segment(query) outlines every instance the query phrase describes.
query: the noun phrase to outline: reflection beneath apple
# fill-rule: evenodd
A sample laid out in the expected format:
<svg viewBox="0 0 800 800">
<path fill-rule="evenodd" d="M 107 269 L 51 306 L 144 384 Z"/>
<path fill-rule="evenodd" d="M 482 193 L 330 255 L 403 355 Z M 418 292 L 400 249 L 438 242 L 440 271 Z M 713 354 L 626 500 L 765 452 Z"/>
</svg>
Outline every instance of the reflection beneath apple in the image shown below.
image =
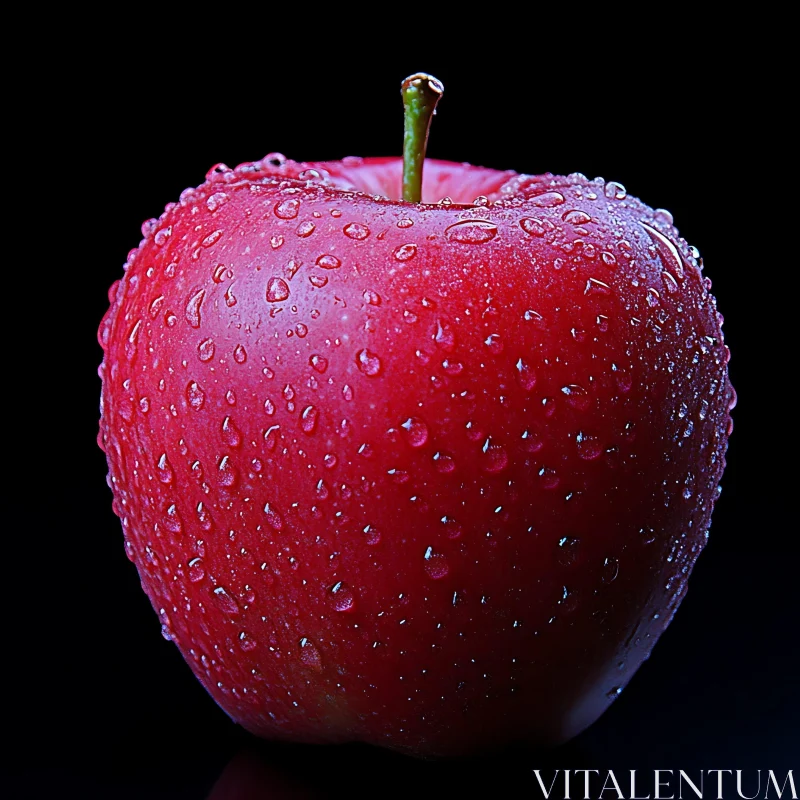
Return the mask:
<svg viewBox="0 0 800 800">
<path fill-rule="evenodd" d="M 586 749 L 572 742 L 554 750 L 537 752 L 519 747 L 485 756 L 443 761 L 424 761 L 367 745 L 353 744 L 334 746 L 300 745 L 272 742 L 255 742 L 236 754 L 225 767 L 206 800 L 254 800 L 292 798 L 321 798 L 411 795 L 439 795 L 447 797 L 463 791 L 467 797 L 486 793 L 490 796 L 502 796 L 513 791 L 532 792 L 536 789 L 534 770 L 574 769 L 575 765 L 595 767 L 594 760 Z"/>
</svg>

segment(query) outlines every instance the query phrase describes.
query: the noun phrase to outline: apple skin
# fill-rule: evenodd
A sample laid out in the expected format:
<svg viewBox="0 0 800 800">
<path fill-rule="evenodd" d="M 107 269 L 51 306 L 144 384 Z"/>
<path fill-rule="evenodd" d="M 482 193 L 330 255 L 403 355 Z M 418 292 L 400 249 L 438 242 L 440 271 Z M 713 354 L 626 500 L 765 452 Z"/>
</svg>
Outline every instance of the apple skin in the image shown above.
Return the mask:
<svg viewBox="0 0 800 800">
<path fill-rule="evenodd" d="M 426 161 L 424 205 L 388 200 L 399 195 L 401 160 L 372 158 L 303 165 L 274 156 L 231 170 L 221 165 L 143 228 L 144 240 L 130 255 L 98 334 L 104 352 L 100 436 L 127 551 L 163 627 L 214 700 L 237 722 L 258 736 L 313 742 L 365 741 L 426 757 L 461 755 L 521 740 L 537 746 L 560 743 L 590 725 L 615 698 L 650 652 L 684 596 L 689 574 L 705 542 L 724 464 L 734 399 L 719 316 L 698 256 L 679 236 L 666 212 L 652 210 L 618 186 L 582 176 L 525 176 L 439 161 Z"/>
</svg>

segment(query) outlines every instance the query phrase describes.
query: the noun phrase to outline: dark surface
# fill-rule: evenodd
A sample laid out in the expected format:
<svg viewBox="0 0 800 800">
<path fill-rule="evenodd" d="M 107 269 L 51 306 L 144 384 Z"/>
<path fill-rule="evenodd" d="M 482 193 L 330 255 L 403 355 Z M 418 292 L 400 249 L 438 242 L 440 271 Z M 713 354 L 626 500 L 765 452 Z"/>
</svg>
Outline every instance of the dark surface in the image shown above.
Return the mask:
<svg viewBox="0 0 800 800">
<path fill-rule="evenodd" d="M 61 63 L 37 116 L 44 150 L 59 166 L 40 212 L 65 225 L 48 252 L 63 278 L 43 292 L 53 349 L 34 399 L 45 415 L 31 466 L 47 490 L 16 523 L 31 533 L 14 563 L 8 563 L 12 633 L 3 647 L 20 674 L 5 686 L 18 739 L 4 780 L 10 797 L 203 798 L 237 752 L 240 774 L 257 773 L 299 797 L 303 786 L 324 796 L 412 793 L 424 796 L 516 784 L 525 796 L 540 797 L 531 769 L 798 769 L 800 700 L 797 671 L 798 602 L 792 544 L 797 535 L 775 459 L 796 435 L 784 445 L 771 428 L 790 400 L 785 371 L 773 372 L 769 359 L 789 357 L 775 305 L 794 290 L 776 286 L 769 273 L 787 268 L 773 259 L 798 257 L 790 249 L 769 255 L 771 237 L 779 235 L 761 175 L 780 174 L 780 144 L 767 141 L 763 128 L 778 117 L 758 82 L 742 80 L 752 66 L 740 55 L 698 57 L 685 75 L 625 70 L 626 60 L 647 55 L 647 49 L 621 57 L 602 44 L 590 50 L 577 40 L 567 49 L 583 66 L 569 68 L 554 58 L 547 69 L 512 65 L 496 87 L 488 62 L 476 57 L 369 60 L 353 80 L 340 77 L 351 60 L 322 49 L 306 76 L 301 58 L 284 58 L 265 43 L 259 68 L 208 47 L 195 59 L 175 60 L 174 47 L 150 32 L 144 51 L 93 44 Z M 320 748 L 255 743 L 213 704 L 172 645 L 159 636 L 159 624 L 124 553 L 120 525 L 112 514 L 104 458 L 96 443 L 100 350 L 94 334 L 107 305 L 106 291 L 140 237 L 139 226 L 220 160 L 232 166 L 277 150 L 301 161 L 401 152 L 400 80 L 417 69 L 431 70 L 446 86 L 431 136 L 429 156 L 524 172 L 582 173 L 619 181 L 650 205 L 670 209 L 682 234 L 701 250 L 725 323 L 731 375 L 740 398 L 721 498 L 714 513 L 710 542 L 692 575 L 687 598 L 650 659 L 607 713 L 575 741 L 548 755 L 513 752 L 456 765 L 418 762 L 363 746 Z M 758 174 L 722 151 L 764 156 Z M 69 132 L 69 152 L 60 151 L 60 130 Z M 608 88 L 600 75 L 615 66 Z"/>
</svg>

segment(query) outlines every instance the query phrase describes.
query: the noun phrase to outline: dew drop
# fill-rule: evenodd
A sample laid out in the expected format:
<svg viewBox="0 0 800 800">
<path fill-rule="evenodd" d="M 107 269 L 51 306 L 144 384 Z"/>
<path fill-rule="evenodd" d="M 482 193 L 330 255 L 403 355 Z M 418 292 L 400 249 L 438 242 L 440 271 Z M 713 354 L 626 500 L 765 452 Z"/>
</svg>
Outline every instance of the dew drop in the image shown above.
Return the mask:
<svg viewBox="0 0 800 800">
<path fill-rule="evenodd" d="M 234 350 L 233 356 L 236 363 L 241 364 L 245 363 L 247 359 L 247 354 L 245 349 L 240 343 Z"/>
<path fill-rule="evenodd" d="M 496 356 L 501 354 L 504 350 L 504 344 L 499 334 L 493 333 L 488 336 L 484 341 L 484 343 L 491 353 Z"/>
<path fill-rule="evenodd" d="M 445 233 L 450 240 L 465 244 L 477 245 L 485 243 L 495 238 L 498 232 L 497 226 L 493 223 L 483 220 L 464 220 L 453 224 L 446 228 Z"/>
<path fill-rule="evenodd" d="M 308 406 L 303 411 L 301 415 L 301 427 L 304 433 L 310 435 L 315 432 L 318 421 L 319 411 L 313 406 Z"/>
<path fill-rule="evenodd" d="M 442 579 L 448 575 L 450 571 L 449 565 L 445 557 L 441 554 L 434 553 L 432 547 L 428 547 L 424 555 L 424 565 L 425 571 L 430 578 L 436 580 Z"/>
<path fill-rule="evenodd" d="M 198 356 L 201 362 L 208 362 L 214 357 L 215 351 L 215 344 L 211 338 L 207 338 L 198 344 Z"/>
<path fill-rule="evenodd" d="M 201 323 L 201 307 L 205 294 L 205 290 L 201 289 L 190 297 L 185 308 L 185 317 L 190 326 L 194 328 L 199 328 Z"/>
<path fill-rule="evenodd" d="M 299 640 L 300 651 L 299 656 L 300 660 L 303 664 L 316 672 L 322 672 L 322 660 L 319 650 L 305 636 Z"/>
<path fill-rule="evenodd" d="M 576 437 L 578 453 L 581 458 L 585 460 L 595 460 L 602 454 L 602 447 L 597 438 L 583 432 L 579 432 Z"/>
<path fill-rule="evenodd" d="M 554 469 L 546 467 L 542 467 L 539 471 L 538 474 L 542 487 L 546 489 L 554 489 L 558 487 L 560 483 L 560 479 Z"/>
<path fill-rule="evenodd" d="M 530 235 L 536 237 L 543 237 L 546 231 L 545 226 L 541 220 L 534 218 L 522 218 L 520 221 L 520 225 L 525 232 Z"/>
<path fill-rule="evenodd" d="M 522 435 L 522 445 L 525 450 L 531 453 L 535 453 L 542 449 L 544 442 L 542 436 L 535 431 L 525 430 Z"/>
<path fill-rule="evenodd" d="M 322 288 L 327 285 L 329 279 L 325 276 L 309 275 L 309 282 L 316 288 Z"/>
<path fill-rule="evenodd" d="M 374 377 L 380 375 L 382 368 L 382 364 L 380 358 L 368 349 L 364 348 L 356 353 L 356 361 L 359 371 L 366 376 Z"/>
<path fill-rule="evenodd" d="M 229 456 L 225 455 L 220 461 L 218 465 L 217 482 L 221 486 L 229 489 L 235 487 L 238 483 L 239 475 L 238 471 L 232 462 Z"/>
<path fill-rule="evenodd" d="M 455 334 L 451 326 L 446 321 L 437 320 L 434 325 L 431 338 L 433 339 L 437 346 L 446 352 L 450 352 L 454 349 L 456 342 Z"/>
<path fill-rule="evenodd" d="M 317 266 L 323 269 L 330 270 L 338 269 L 341 265 L 341 261 L 335 256 L 328 254 L 324 254 L 317 258 L 316 263 Z"/>
<path fill-rule="evenodd" d="M 266 295 L 267 301 L 272 303 L 286 300 L 289 296 L 290 292 L 289 287 L 285 280 L 274 275 L 269 281 L 267 286 Z"/>
<path fill-rule="evenodd" d="M 370 235 L 370 231 L 367 226 L 359 223 L 350 223 L 343 228 L 344 235 L 349 238 L 358 241 L 363 241 Z"/>
<path fill-rule="evenodd" d="M 275 531 L 280 531 L 283 527 L 283 520 L 280 514 L 268 503 L 266 503 L 263 509 L 268 523 Z"/>
<path fill-rule="evenodd" d="M 557 206 L 562 204 L 566 201 L 564 197 L 560 192 L 554 191 L 547 191 L 531 198 L 530 201 L 534 206 L 548 208 Z"/>
<path fill-rule="evenodd" d="M 205 402 L 205 393 L 196 381 L 192 381 L 187 385 L 186 395 L 189 405 L 196 411 L 201 410 Z"/>
<path fill-rule="evenodd" d="M 379 306 L 381 303 L 381 299 L 379 295 L 375 292 L 371 290 L 365 290 L 363 293 L 363 298 L 365 303 L 369 305 L 375 306 Z"/>
<path fill-rule="evenodd" d="M 299 200 L 292 198 L 278 202 L 274 207 L 274 212 L 277 217 L 284 220 L 290 220 L 296 218 L 299 212 L 300 202 Z"/>
<path fill-rule="evenodd" d="M 530 392 L 535 388 L 537 381 L 537 375 L 533 368 L 521 358 L 515 364 L 517 381 L 524 391 Z"/>
<path fill-rule="evenodd" d="M 463 530 L 461 525 L 453 518 L 446 515 L 441 518 L 442 525 L 444 525 L 449 539 L 458 539 L 462 536 Z"/>
<path fill-rule="evenodd" d="M 455 469 L 455 462 L 452 456 L 438 450 L 433 456 L 434 465 L 437 471 L 443 474 L 447 474 L 453 472 Z"/>
<path fill-rule="evenodd" d="M 574 209 L 564 213 L 562 217 L 563 221 L 573 225 L 585 225 L 591 222 L 592 219 L 590 215 L 581 210 Z"/>
<path fill-rule="evenodd" d="M 562 537 L 558 542 L 558 548 L 556 556 L 558 562 L 563 566 L 570 566 L 576 562 L 578 555 L 579 540 L 572 537 Z"/>
<path fill-rule="evenodd" d="M 373 546 L 379 544 L 381 538 L 381 534 L 380 530 L 369 524 L 363 528 L 363 533 L 367 544 Z"/>
<path fill-rule="evenodd" d="M 316 230 L 316 225 L 309 220 L 300 223 L 295 232 L 299 238 L 306 238 L 312 234 Z"/>
<path fill-rule="evenodd" d="M 228 593 L 224 587 L 219 586 L 212 590 L 217 603 L 221 610 L 230 616 L 235 616 L 240 614 L 240 608 L 236 600 L 232 595 Z"/>
<path fill-rule="evenodd" d="M 209 196 L 206 201 L 206 206 L 210 212 L 214 212 L 222 206 L 229 200 L 229 196 L 223 192 L 218 192 Z"/>
<path fill-rule="evenodd" d="M 395 249 L 393 253 L 394 257 L 397 261 L 404 262 L 414 258 L 418 249 L 416 244 L 405 244 Z"/>
<path fill-rule="evenodd" d="M 624 186 L 617 182 L 612 181 L 606 183 L 604 187 L 604 196 L 609 199 L 624 200 L 627 196 L 627 192 Z"/>
<path fill-rule="evenodd" d="M 221 429 L 223 441 L 230 447 L 236 447 L 240 446 L 242 437 L 240 431 L 233 421 L 230 416 L 226 416 L 222 423 Z"/>
<path fill-rule="evenodd" d="M 586 389 L 576 384 L 572 384 L 567 386 L 562 387 L 561 391 L 566 397 L 568 404 L 577 409 L 582 410 L 588 409 L 590 402 L 590 397 Z"/>
<path fill-rule="evenodd" d="M 405 431 L 405 436 L 406 440 L 410 446 L 415 448 L 424 446 L 428 440 L 429 436 L 429 429 L 424 421 L 415 417 L 410 417 L 401 424 L 401 428 Z"/>
<path fill-rule="evenodd" d="M 200 557 L 196 557 L 188 562 L 188 574 L 189 580 L 193 583 L 199 583 L 205 576 L 205 571 L 203 562 Z"/>
<path fill-rule="evenodd" d="M 328 600 L 329 605 L 337 612 L 352 612 L 355 608 L 355 596 L 351 588 L 346 583 L 339 581 L 330 588 Z"/>
<path fill-rule="evenodd" d="M 509 460 L 507 452 L 502 445 L 493 444 L 490 437 L 485 440 L 482 448 L 483 458 L 482 467 L 485 472 L 494 474 L 503 471 L 508 465 Z"/>
<path fill-rule="evenodd" d="M 174 480 L 174 472 L 168 460 L 166 453 L 162 453 L 157 462 L 157 472 L 159 480 L 162 483 L 168 485 L 172 484 Z"/>
</svg>

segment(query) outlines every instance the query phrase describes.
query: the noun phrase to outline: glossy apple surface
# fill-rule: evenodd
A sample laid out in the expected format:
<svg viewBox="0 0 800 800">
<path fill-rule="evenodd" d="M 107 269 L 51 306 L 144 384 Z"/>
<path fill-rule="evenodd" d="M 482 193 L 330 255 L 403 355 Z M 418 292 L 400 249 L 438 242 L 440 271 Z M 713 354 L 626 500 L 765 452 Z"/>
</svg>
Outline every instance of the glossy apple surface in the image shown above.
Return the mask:
<svg viewBox="0 0 800 800">
<path fill-rule="evenodd" d="M 593 722 L 621 691 L 673 616 L 706 537 L 724 463 L 733 399 L 718 314 L 697 254 L 679 236 L 667 211 L 653 211 L 616 184 L 580 176 L 529 176 L 428 160 L 422 205 L 399 201 L 400 158 L 300 164 L 275 156 L 233 170 L 220 166 L 143 228 L 145 239 L 130 258 L 99 332 L 104 354 L 100 440 L 108 458 L 115 511 L 122 519 L 126 548 L 164 628 L 208 691 L 233 719 L 260 736 L 321 742 L 361 740 L 427 756 L 464 753 L 520 739 L 543 745 L 563 741 Z"/>
</svg>

